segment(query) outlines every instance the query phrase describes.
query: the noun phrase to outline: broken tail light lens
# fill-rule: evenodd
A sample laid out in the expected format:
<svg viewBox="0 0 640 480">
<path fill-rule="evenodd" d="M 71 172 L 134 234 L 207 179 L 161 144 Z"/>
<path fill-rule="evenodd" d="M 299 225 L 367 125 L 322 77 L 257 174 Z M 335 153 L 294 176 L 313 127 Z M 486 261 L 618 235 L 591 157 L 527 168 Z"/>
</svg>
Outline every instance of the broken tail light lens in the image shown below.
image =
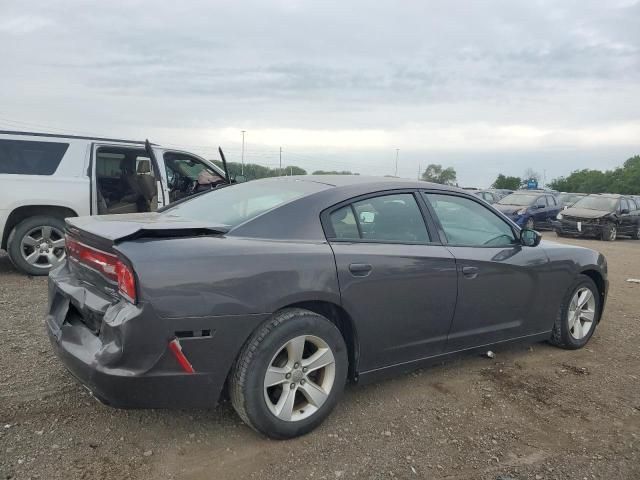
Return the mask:
<svg viewBox="0 0 640 480">
<path fill-rule="evenodd" d="M 119 293 L 130 302 L 135 304 L 137 300 L 136 291 L 136 282 L 134 273 L 131 267 L 126 264 L 115 255 L 90 247 L 79 242 L 67 235 L 65 238 L 65 246 L 69 257 L 88 267 L 97 272 L 110 281 L 118 284 Z"/>
</svg>

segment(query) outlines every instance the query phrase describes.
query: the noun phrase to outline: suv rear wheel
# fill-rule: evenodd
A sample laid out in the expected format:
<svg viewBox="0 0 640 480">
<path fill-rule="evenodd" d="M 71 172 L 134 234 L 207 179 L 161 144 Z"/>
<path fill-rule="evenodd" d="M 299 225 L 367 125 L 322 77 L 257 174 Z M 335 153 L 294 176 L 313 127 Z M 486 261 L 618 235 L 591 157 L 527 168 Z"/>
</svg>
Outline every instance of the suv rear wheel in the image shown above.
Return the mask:
<svg viewBox="0 0 640 480">
<path fill-rule="evenodd" d="M 240 353 L 230 377 L 229 388 L 232 404 L 244 422 L 257 431 L 269 437 L 279 439 L 291 438 L 307 433 L 315 428 L 330 414 L 343 392 L 348 368 L 348 359 L 346 346 L 340 331 L 325 317 L 304 309 L 292 308 L 278 312 L 253 334 Z"/>
<path fill-rule="evenodd" d="M 9 257 L 16 268 L 29 275 L 47 275 L 50 270 L 58 265 L 65 259 L 64 238 L 65 222 L 59 218 L 47 216 L 34 216 L 26 219 L 19 223 L 12 232 L 8 240 L 8 251 Z"/>
</svg>

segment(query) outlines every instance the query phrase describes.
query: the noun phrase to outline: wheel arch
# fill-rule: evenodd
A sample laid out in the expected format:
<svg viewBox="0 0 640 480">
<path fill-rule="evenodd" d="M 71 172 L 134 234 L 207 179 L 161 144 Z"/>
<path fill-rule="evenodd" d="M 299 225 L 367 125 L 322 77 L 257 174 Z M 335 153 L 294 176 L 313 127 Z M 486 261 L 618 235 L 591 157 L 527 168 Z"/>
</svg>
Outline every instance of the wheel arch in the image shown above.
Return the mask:
<svg viewBox="0 0 640 480">
<path fill-rule="evenodd" d="M 78 216 L 76 212 L 72 209 L 64 206 L 46 205 L 28 205 L 15 208 L 8 216 L 2 235 L 2 240 L 0 248 L 7 250 L 8 246 L 10 234 L 18 224 L 29 217 L 38 216 L 51 216 L 63 220 L 68 217 Z"/>
<path fill-rule="evenodd" d="M 587 276 L 592 279 L 598 288 L 598 292 L 600 296 L 600 309 L 598 317 L 598 321 L 600 321 L 603 311 L 607 294 L 606 289 L 606 283 L 603 276 L 600 271 L 592 268 L 588 268 L 581 271 L 580 274 Z"/>
<path fill-rule="evenodd" d="M 333 323 L 339 330 L 343 337 L 347 346 L 349 366 L 348 369 L 348 378 L 351 380 L 357 380 L 358 371 L 357 367 L 360 353 L 357 331 L 351 315 L 341 306 L 328 301 L 321 301 L 314 300 L 310 301 L 304 301 L 288 305 L 282 308 L 300 308 L 308 310 L 323 316 Z"/>
</svg>

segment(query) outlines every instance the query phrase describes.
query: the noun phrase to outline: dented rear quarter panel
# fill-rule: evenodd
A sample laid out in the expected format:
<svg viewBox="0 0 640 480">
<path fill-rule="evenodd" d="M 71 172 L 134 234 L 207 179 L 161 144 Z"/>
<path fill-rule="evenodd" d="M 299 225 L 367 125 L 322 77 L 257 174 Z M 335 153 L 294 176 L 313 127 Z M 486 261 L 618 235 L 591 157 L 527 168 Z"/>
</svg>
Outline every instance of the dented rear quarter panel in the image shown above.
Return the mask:
<svg viewBox="0 0 640 480">
<path fill-rule="evenodd" d="M 142 239 L 121 244 L 115 247 L 133 263 L 138 280 L 140 301 L 152 303 L 157 314 L 163 318 L 206 317 L 228 315 L 243 315 L 271 313 L 287 305 L 310 300 L 340 303 L 340 295 L 332 249 L 326 242 L 300 241 L 291 242 L 232 237 L 204 236 L 200 237 L 165 239 Z"/>
</svg>

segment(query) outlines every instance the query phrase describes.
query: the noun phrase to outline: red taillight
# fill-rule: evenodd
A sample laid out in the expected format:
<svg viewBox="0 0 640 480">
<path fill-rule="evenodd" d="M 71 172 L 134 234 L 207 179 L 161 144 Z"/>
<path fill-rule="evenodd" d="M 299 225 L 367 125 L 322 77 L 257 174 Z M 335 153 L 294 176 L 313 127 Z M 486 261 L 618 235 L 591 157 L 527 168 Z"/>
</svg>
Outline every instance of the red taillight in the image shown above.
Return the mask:
<svg viewBox="0 0 640 480">
<path fill-rule="evenodd" d="M 121 294 L 126 298 L 133 303 L 136 303 L 136 285 L 134 273 L 130 267 L 121 261 L 119 259 L 116 268 L 117 273 L 118 287 Z"/>
<path fill-rule="evenodd" d="M 116 256 L 96 249 L 83 244 L 66 235 L 65 242 L 68 256 L 76 260 L 101 274 L 110 281 L 117 282 L 119 291 L 125 298 L 133 303 L 136 303 L 136 285 L 133 270 Z"/>
</svg>

